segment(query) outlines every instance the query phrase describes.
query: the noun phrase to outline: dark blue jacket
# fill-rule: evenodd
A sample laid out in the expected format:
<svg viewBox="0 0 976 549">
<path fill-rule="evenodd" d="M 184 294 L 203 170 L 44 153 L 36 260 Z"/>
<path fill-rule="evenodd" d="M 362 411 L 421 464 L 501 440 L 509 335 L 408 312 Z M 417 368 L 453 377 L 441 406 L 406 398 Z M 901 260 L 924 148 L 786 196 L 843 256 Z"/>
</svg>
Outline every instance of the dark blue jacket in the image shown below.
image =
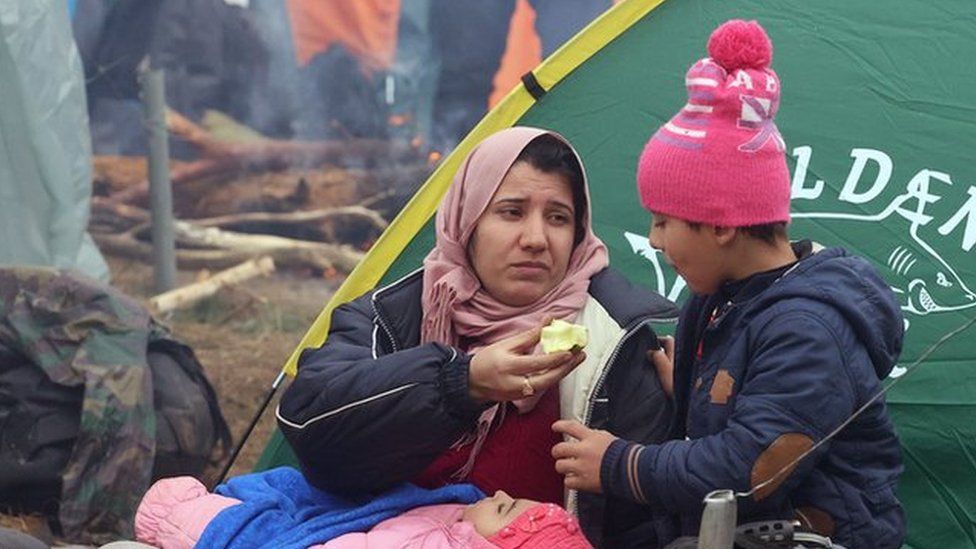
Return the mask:
<svg viewBox="0 0 976 549">
<path fill-rule="evenodd" d="M 384 490 L 414 478 L 464 434 L 475 427 L 478 416 L 488 406 L 470 399 L 468 387 L 469 354 L 437 343 L 420 344 L 422 272 L 414 274 L 335 309 L 328 339 L 321 348 L 305 350 L 300 358 L 297 377 L 282 397 L 277 413 L 280 428 L 294 450 L 307 479 L 319 489 L 340 493 Z M 678 313 L 674 304 L 643 288 L 636 287 L 615 270 L 607 269 L 592 277 L 588 292 L 618 336 L 601 369 L 599 380 L 586 397 L 586 424 L 647 444 L 664 441 L 672 424 L 672 405 L 662 389 L 655 370 L 644 355 L 658 340 L 651 323 L 674 321 Z M 651 510 L 628 499 L 581 493 L 568 501 L 577 510 L 584 532 L 597 547 L 647 547 L 656 543 L 658 534 Z"/>
<path fill-rule="evenodd" d="M 682 418 L 673 434 L 688 439 L 647 446 L 617 440 L 605 455 L 601 475 L 607 492 L 650 504 L 661 512 L 679 512 L 682 534 L 697 534 L 704 495 L 717 488 L 748 492 L 835 429 L 882 389 L 882 381 L 895 365 L 903 342 L 903 319 L 893 293 L 868 262 L 837 248 L 807 256 L 791 268 L 754 276 L 740 284 L 710 296 L 693 296 L 683 309 L 679 322 L 675 380 L 677 417 Z M 739 498 L 739 522 L 792 518 L 850 548 L 899 548 L 905 535 L 905 515 L 894 493 L 902 468 L 900 447 L 883 398 L 873 402 L 835 437 L 817 449 L 780 480 L 748 497 Z"/>
</svg>

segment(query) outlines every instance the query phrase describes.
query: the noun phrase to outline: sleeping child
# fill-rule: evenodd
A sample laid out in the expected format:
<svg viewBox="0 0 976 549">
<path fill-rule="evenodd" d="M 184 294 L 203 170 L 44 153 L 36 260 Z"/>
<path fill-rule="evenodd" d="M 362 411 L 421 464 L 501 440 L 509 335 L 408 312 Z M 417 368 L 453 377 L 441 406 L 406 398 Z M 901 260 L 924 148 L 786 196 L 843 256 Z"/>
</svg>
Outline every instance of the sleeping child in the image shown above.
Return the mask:
<svg viewBox="0 0 976 549">
<path fill-rule="evenodd" d="M 471 485 L 448 486 L 437 490 L 425 490 L 412 486 L 404 486 L 361 503 L 319 492 L 307 485 L 296 470 L 282 468 L 266 472 L 238 477 L 211 494 L 193 477 L 178 477 L 157 481 L 144 496 L 135 516 L 135 532 L 139 541 L 164 549 L 200 547 L 248 547 L 263 546 L 328 549 L 405 548 L 461 549 L 532 548 L 575 549 L 590 548 L 575 519 L 559 506 L 514 498 L 501 491 L 488 498 Z"/>
</svg>

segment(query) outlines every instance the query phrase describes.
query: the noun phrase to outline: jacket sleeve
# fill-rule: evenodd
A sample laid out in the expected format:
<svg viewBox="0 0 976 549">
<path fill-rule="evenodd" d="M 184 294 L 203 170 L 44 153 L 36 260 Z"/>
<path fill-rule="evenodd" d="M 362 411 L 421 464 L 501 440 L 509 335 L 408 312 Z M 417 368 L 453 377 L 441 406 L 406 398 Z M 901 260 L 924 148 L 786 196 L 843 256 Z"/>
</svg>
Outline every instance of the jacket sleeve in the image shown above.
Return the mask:
<svg viewBox="0 0 976 549">
<path fill-rule="evenodd" d="M 726 488 L 745 493 L 770 477 L 803 451 L 822 439 L 851 415 L 857 401 L 845 354 L 836 333 L 820 318 L 809 312 L 796 311 L 776 315 L 760 333 L 733 409 L 723 430 L 696 440 L 676 440 L 657 445 L 643 445 L 617 440 L 608 449 L 602 462 L 601 481 L 609 493 L 661 508 L 684 513 L 701 512 L 703 498 L 712 490 Z M 787 476 L 750 498 L 740 499 L 740 509 L 749 513 L 753 505 L 778 506 L 790 492 L 813 468 L 829 447 L 828 442 L 799 463 Z"/>
<path fill-rule="evenodd" d="M 208 493 L 206 487 L 196 479 L 188 476 L 182 476 L 162 479 L 154 483 L 144 496 L 137 509 L 134 520 L 134 529 L 136 537 L 141 542 L 160 547 L 188 549 L 194 547 L 210 522 L 224 509 L 241 503 L 240 500 L 216 494 Z"/>
<path fill-rule="evenodd" d="M 278 424 L 296 454 L 307 479 L 318 488 L 338 492 L 383 490 L 417 475 L 466 431 L 485 407 L 468 396 L 468 370 L 470 357 L 450 347 L 432 343 L 377 356 L 377 328 L 367 296 L 338 308 L 333 312 L 332 327 L 324 345 L 318 349 L 305 351 L 299 359 L 298 375 L 283 396 L 277 411 Z"/>
</svg>

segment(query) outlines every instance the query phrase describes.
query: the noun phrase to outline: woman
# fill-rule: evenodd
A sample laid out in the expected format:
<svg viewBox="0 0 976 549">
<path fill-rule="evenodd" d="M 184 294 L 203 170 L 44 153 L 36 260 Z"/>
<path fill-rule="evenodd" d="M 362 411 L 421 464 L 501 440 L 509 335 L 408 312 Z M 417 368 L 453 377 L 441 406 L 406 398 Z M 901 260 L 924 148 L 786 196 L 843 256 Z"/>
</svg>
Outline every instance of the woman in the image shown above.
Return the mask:
<svg viewBox="0 0 976 549">
<path fill-rule="evenodd" d="M 671 302 L 633 285 L 609 267 L 605 245 L 591 231 L 588 192 L 581 162 L 569 143 L 557 134 L 534 128 L 510 128 L 488 138 L 469 154 L 442 203 L 436 218 L 437 242 L 420 271 L 336 309 L 326 344 L 302 354 L 297 378 L 283 397 L 278 410 L 279 423 L 311 484 L 332 491 L 379 491 L 406 480 L 430 487 L 452 482 L 470 481 L 489 494 L 500 488 L 517 497 L 564 504 L 563 480 L 555 471 L 550 448 L 562 440 L 549 429 L 554 420 L 568 418 L 636 440 L 661 441 L 668 430 L 672 406 L 645 354 L 658 345 L 650 322 L 675 319 L 676 311 Z M 595 545 L 613 546 L 652 538 L 648 512 L 625 500 L 570 493 L 564 503 L 577 513 L 586 534 Z M 584 352 L 542 355 L 535 351 L 541 326 L 554 317 L 588 326 L 591 339 Z"/>
</svg>

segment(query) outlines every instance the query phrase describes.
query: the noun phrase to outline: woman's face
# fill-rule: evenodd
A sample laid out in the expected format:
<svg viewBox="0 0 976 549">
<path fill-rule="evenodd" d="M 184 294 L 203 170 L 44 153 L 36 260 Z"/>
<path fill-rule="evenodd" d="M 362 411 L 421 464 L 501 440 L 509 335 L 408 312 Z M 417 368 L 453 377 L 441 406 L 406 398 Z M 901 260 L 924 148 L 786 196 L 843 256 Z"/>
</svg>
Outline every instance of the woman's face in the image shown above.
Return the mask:
<svg viewBox="0 0 976 549">
<path fill-rule="evenodd" d="M 573 249 L 575 230 L 575 213 L 572 193 L 569 182 L 559 174 L 542 172 L 526 162 L 520 162 L 513 165 L 492 198 L 488 206 L 477 222 L 468 247 L 470 261 L 485 290 L 498 301 L 510 306 L 524 306 L 532 304 L 558 284 L 565 276 Z"/>
<path fill-rule="evenodd" d="M 483 499 L 478 502 L 467 507 L 462 515 L 462 519 L 473 524 L 477 532 L 482 536 L 487 538 L 492 536 L 509 524 L 523 512 L 538 504 L 538 502 L 525 499 L 514 499 L 503 491 L 498 490 L 493 497 Z"/>
</svg>

